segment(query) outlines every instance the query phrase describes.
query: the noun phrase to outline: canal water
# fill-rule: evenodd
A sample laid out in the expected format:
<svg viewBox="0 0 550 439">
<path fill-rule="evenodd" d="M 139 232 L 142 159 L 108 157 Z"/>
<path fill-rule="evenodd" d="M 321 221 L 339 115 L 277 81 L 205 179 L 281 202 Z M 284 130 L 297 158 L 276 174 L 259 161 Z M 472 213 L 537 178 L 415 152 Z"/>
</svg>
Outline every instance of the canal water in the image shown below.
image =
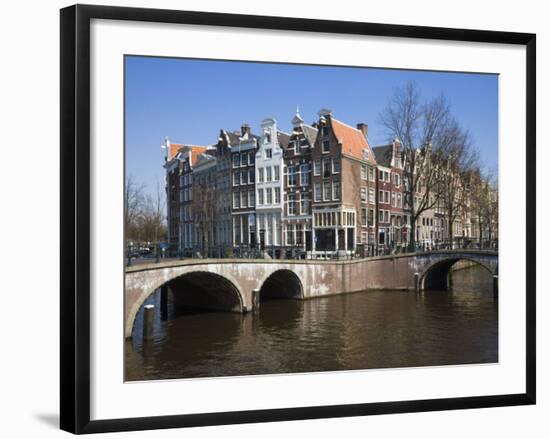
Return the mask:
<svg viewBox="0 0 550 439">
<path fill-rule="evenodd" d="M 493 297 L 491 276 L 480 266 L 454 271 L 452 291 L 426 291 L 421 293 L 398 291 L 368 291 L 308 300 L 275 300 L 262 302 L 259 315 L 212 312 L 175 316 L 170 308 L 168 321 L 161 321 L 157 312 L 154 340 L 143 343 L 140 336 L 142 329 L 142 311 L 138 314 L 134 330 L 136 335 L 125 347 L 125 377 L 127 381 L 140 380 L 251 375 L 382 368 L 491 363 L 498 362 L 498 300 Z M 160 308 L 159 293 L 153 295 L 148 303 L 155 303 Z"/>
</svg>

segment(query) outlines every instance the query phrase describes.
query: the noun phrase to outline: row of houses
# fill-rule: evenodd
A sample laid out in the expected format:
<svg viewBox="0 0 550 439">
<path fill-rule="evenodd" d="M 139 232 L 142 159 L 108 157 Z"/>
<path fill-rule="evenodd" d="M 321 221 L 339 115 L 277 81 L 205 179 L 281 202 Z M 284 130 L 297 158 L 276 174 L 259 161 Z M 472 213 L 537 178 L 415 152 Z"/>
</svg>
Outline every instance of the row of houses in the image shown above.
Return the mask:
<svg viewBox="0 0 550 439">
<path fill-rule="evenodd" d="M 364 123 L 351 126 L 335 118 L 330 110 L 324 109 L 318 112 L 318 120 L 310 125 L 304 122 L 298 109 L 292 120 L 292 133 L 280 131 L 275 120 L 270 118 L 262 121 L 260 135 L 253 134 L 250 126 L 244 124 L 239 131 L 220 130 L 217 143 L 206 146 L 175 144 L 167 138 L 164 142 L 169 244 L 182 253 L 209 248 L 260 248 L 279 258 L 288 248 L 299 249 L 308 257 L 324 257 L 330 255 L 378 254 L 388 248 L 408 246 L 411 225 L 409 208 L 405 195 L 404 165 L 401 145 L 398 139 L 387 145 L 371 147 L 368 140 L 368 126 Z M 470 217 L 466 215 L 449 232 L 442 209 L 434 208 L 424 212 L 416 223 L 415 240 L 422 245 L 431 245 L 440 240 L 458 236 L 474 237 L 476 232 Z"/>
</svg>

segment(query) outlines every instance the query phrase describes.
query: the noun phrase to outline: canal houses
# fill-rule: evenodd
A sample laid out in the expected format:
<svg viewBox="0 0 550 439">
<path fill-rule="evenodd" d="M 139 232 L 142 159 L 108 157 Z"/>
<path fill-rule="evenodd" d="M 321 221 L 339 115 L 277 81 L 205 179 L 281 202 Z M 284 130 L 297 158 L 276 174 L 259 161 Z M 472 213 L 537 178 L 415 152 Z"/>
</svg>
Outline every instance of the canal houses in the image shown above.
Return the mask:
<svg viewBox="0 0 550 439">
<path fill-rule="evenodd" d="M 284 245 L 297 249 L 310 257 L 313 248 L 312 243 L 312 158 L 312 151 L 319 131 L 314 127 L 305 123 L 297 109 L 295 115 L 291 121 L 293 128 L 284 151 L 285 175 L 284 182 L 284 216 L 283 221 Z"/>
<path fill-rule="evenodd" d="M 231 154 L 231 188 L 233 237 L 232 242 L 234 247 L 251 247 L 257 242 L 255 220 L 255 158 L 260 138 L 252 133 L 249 125 L 245 124 L 241 126 L 241 132 L 226 132 L 227 142 L 230 146 Z"/>
<path fill-rule="evenodd" d="M 363 205 L 368 207 L 368 189 L 375 184 L 368 184 L 368 176 L 365 186 L 367 195 L 366 202 L 362 203 L 361 196 L 362 181 L 361 176 L 362 165 L 366 165 L 367 177 L 369 168 L 376 165 L 375 158 L 366 138 L 366 126 L 360 125 L 361 129 L 352 127 L 334 118 L 330 110 L 324 109 L 319 112 L 318 135 L 312 154 L 313 168 L 313 200 L 312 205 L 313 213 L 313 254 L 320 257 L 347 256 L 355 254 L 357 243 L 364 237 L 363 230 L 368 235 L 368 210 L 366 226 L 357 221 Z"/>
<path fill-rule="evenodd" d="M 404 169 L 403 156 L 399 139 L 395 139 L 391 144 L 375 147 L 373 148 L 376 158 L 378 170 L 377 175 L 377 181 L 378 189 L 377 193 L 378 225 L 377 237 L 379 249 L 381 252 L 384 247 L 404 247 L 408 244 L 409 225 L 407 210 L 405 204 L 404 187 L 405 181 L 403 177 L 404 173 Z"/>
<path fill-rule="evenodd" d="M 203 146 L 176 144 L 166 138 L 162 146 L 165 161 L 164 166 L 166 173 L 166 194 L 168 243 L 171 249 L 181 253 L 186 249 L 193 247 L 195 234 L 194 223 L 192 219 L 192 174 L 199 155 L 206 151 L 207 147 Z"/>
<path fill-rule="evenodd" d="M 199 155 L 193 170 L 192 205 L 192 219 L 195 231 L 194 242 L 195 246 L 201 255 L 211 255 L 211 247 L 217 244 L 218 237 L 216 233 L 217 229 L 218 207 L 218 201 L 221 197 L 221 194 L 217 187 L 216 174 L 217 160 L 214 154 L 215 150 L 211 149 Z"/>
<path fill-rule="evenodd" d="M 256 197 L 255 201 L 256 215 L 249 214 L 249 226 L 255 226 L 255 234 L 257 242 L 261 249 L 266 249 L 271 256 L 275 257 L 280 255 L 280 247 L 283 242 L 282 226 L 283 206 L 283 178 L 284 172 L 283 149 L 287 144 L 289 135 L 277 129 L 277 123 L 274 119 L 268 118 L 261 122 L 262 134 L 255 156 L 256 182 Z M 251 243 L 256 242 L 252 238 Z"/>
<path fill-rule="evenodd" d="M 371 255 L 405 251 L 409 246 L 411 234 L 411 202 L 415 203 L 415 212 L 422 210 L 415 223 L 414 237 L 418 247 L 431 248 L 448 239 L 467 241 L 482 234 L 494 236 L 496 219 L 484 220 L 486 231 L 479 232 L 479 220 L 472 215 L 467 181 L 458 193 L 465 199 L 451 225 L 447 208 L 437 186 L 425 195 L 421 179 L 419 192 L 408 192 L 405 157 L 400 140 L 373 148 L 369 146 L 367 125 L 361 122 L 354 127 L 336 119 L 330 110 L 324 109 L 319 112 L 317 121 L 311 125 L 306 124 L 298 109 L 291 122 L 293 130 L 288 134 L 280 130 L 275 119 L 267 118 L 260 123 L 261 135 L 253 135 L 250 126 L 243 124 L 239 131 L 220 130 L 216 144 L 209 146 L 176 144 L 167 139 L 163 144 L 166 174 L 168 239 L 170 251 L 185 256 L 203 254 L 222 256 L 254 253 L 247 250 L 261 248 L 264 254 L 276 258 L 334 258 Z M 413 152 L 419 154 L 432 154 L 431 145 Z M 441 181 L 442 168 L 436 168 Z"/>
</svg>

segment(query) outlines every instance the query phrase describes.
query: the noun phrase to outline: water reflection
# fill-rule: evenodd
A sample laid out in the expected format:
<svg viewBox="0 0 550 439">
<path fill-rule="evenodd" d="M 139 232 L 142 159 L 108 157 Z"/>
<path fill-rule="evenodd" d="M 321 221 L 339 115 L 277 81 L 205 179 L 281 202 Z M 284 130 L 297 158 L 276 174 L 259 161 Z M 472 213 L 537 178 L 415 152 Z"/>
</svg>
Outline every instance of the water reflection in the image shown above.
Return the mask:
<svg viewBox="0 0 550 439">
<path fill-rule="evenodd" d="M 492 294 L 491 277 L 481 268 L 475 267 L 454 272 L 452 291 L 430 291 L 419 293 L 396 291 L 369 291 L 303 301 L 295 300 L 275 300 L 262 302 L 260 315 L 210 312 L 173 317 L 173 309 L 169 308 L 170 319 L 163 321 L 156 315 L 154 340 L 143 344 L 139 335 L 126 345 L 126 380 L 132 380 L 324 371 L 356 369 L 498 362 L 498 308 Z M 135 333 L 141 334 L 141 315 L 137 315 Z M 160 308 L 159 298 L 156 294 L 149 300 Z"/>
</svg>

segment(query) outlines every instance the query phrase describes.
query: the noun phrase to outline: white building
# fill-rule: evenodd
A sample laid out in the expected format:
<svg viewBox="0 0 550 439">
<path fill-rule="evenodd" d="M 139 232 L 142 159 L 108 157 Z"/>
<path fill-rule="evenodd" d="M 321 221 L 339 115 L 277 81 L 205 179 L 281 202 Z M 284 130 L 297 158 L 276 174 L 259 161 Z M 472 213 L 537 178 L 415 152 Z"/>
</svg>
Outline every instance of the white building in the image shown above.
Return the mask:
<svg viewBox="0 0 550 439">
<path fill-rule="evenodd" d="M 262 135 L 255 159 L 256 172 L 256 236 L 261 248 L 273 246 L 281 246 L 282 240 L 283 187 L 284 164 L 283 159 L 283 151 L 281 142 L 288 138 L 288 134 L 277 131 L 277 124 L 274 119 L 268 118 L 262 121 Z"/>
</svg>

